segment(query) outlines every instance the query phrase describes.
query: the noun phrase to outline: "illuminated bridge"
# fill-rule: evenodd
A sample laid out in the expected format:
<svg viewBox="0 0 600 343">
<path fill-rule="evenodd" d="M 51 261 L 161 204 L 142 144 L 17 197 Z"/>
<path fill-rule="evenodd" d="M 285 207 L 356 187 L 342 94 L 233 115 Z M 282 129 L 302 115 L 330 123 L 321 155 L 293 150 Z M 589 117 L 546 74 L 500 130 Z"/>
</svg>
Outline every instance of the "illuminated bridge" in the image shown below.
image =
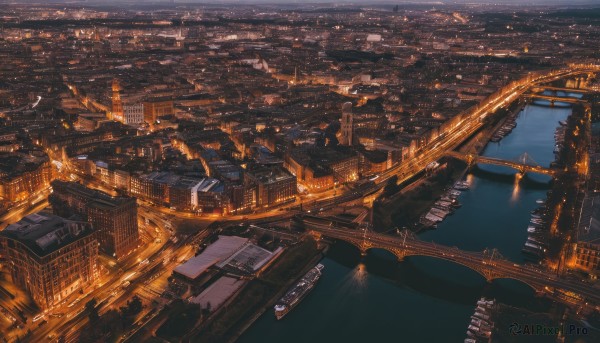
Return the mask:
<svg viewBox="0 0 600 343">
<path fill-rule="evenodd" d="M 483 156 L 472 154 L 466 154 L 454 151 L 449 151 L 447 155 L 467 162 L 469 166 L 476 164 L 489 164 L 509 167 L 517 170 L 522 174 L 529 172 L 549 175 L 555 177 L 559 170 L 540 166 L 526 153 L 519 156 L 515 161 Z"/>
<path fill-rule="evenodd" d="M 302 220 L 307 231 L 318 239 L 326 237 L 347 242 L 357 247 L 365 255 L 369 249 L 381 249 L 386 250 L 393 254 L 401 261 L 406 257 L 413 256 L 428 256 L 452 262 L 474 270 L 490 282 L 496 279 L 514 279 L 529 285 L 538 295 L 545 294 L 550 295 L 572 303 L 578 303 L 591 302 L 595 304 L 600 304 L 600 293 L 590 285 L 574 280 L 566 280 L 544 270 L 540 270 L 533 266 L 516 264 L 502 257 L 495 249 L 478 252 L 463 251 L 455 247 L 450 247 L 420 240 L 412 233 L 405 231 L 396 236 L 354 229 L 344 229 L 334 226 L 332 222 L 324 218 L 303 216 Z"/>
<path fill-rule="evenodd" d="M 533 93 L 527 93 L 529 94 L 525 94 L 522 96 L 528 99 L 536 99 L 545 100 L 549 101 L 553 106 L 555 102 L 572 103 L 570 104 L 580 103 L 584 102 L 583 103 L 587 102 L 587 101 L 577 98 L 560 96 L 554 95 L 548 95 Z"/>
<path fill-rule="evenodd" d="M 594 91 L 588 89 L 582 88 L 557 87 L 549 86 L 538 85 L 533 87 L 532 90 L 533 93 L 539 93 L 545 91 L 562 92 L 569 93 L 573 93 L 586 94 L 591 93 Z"/>
</svg>

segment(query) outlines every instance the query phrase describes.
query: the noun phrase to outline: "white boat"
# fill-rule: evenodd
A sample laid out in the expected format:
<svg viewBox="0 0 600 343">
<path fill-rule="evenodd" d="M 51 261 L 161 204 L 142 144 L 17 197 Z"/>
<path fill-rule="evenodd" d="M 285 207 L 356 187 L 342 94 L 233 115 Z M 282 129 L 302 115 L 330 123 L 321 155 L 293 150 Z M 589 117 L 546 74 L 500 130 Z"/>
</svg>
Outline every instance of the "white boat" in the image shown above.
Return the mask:
<svg viewBox="0 0 600 343">
<path fill-rule="evenodd" d="M 469 184 L 465 182 L 456 182 L 454 185 L 454 189 L 459 190 L 468 190 L 469 188 Z"/>
<path fill-rule="evenodd" d="M 449 194 L 455 197 L 457 197 L 461 195 L 461 192 L 457 190 L 451 190 L 450 189 Z"/>
<path fill-rule="evenodd" d="M 536 202 L 538 204 L 543 204 L 546 202 L 542 199 L 537 199 Z"/>
<path fill-rule="evenodd" d="M 424 218 L 430 221 L 435 223 L 440 222 L 444 219 L 442 218 L 441 218 L 429 212 L 425 215 L 425 217 Z"/>
<path fill-rule="evenodd" d="M 449 214 L 449 212 L 434 207 L 430 209 L 429 213 L 433 214 L 434 215 L 443 219 Z"/>
<path fill-rule="evenodd" d="M 471 325 L 469 325 L 468 328 L 469 330 L 475 332 L 473 333 L 477 333 L 479 332 L 479 328 L 475 326 Z"/>
<path fill-rule="evenodd" d="M 540 250 L 541 251 L 542 249 L 543 248 L 535 244 L 531 243 L 528 240 L 525 244 L 525 246 L 536 250 Z"/>
<path fill-rule="evenodd" d="M 476 312 L 474 315 L 474 317 L 481 319 L 486 320 L 486 321 L 490 319 L 490 316 L 479 312 Z"/>
<path fill-rule="evenodd" d="M 543 246 L 547 244 L 537 239 L 533 238 L 530 236 L 528 236 L 527 242 L 532 242 L 530 243 L 535 244 L 541 246 Z"/>
<path fill-rule="evenodd" d="M 439 206 L 446 207 L 446 208 L 450 208 L 452 206 L 452 202 L 448 201 L 440 200 L 438 200 L 435 204 Z"/>
</svg>

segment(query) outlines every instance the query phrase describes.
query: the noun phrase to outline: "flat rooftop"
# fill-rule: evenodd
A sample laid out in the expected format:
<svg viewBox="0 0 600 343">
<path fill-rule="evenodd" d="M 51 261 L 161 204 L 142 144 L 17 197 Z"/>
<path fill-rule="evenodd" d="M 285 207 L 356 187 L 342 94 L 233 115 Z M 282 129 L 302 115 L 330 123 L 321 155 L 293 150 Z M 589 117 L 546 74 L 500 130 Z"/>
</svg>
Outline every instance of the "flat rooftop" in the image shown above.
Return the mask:
<svg viewBox="0 0 600 343">
<path fill-rule="evenodd" d="M 585 242 L 595 244 L 600 244 L 600 196 L 589 196 L 584 199 L 579 226 L 578 239 L 581 242 Z"/>
<path fill-rule="evenodd" d="M 246 238 L 234 236 L 222 236 L 220 235 L 218 240 L 209 246 L 200 254 L 190 259 L 184 263 L 178 266 L 174 270 L 175 273 L 182 275 L 190 279 L 194 280 L 212 266 L 230 257 L 246 244 L 250 241 Z"/>
<path fill-rule="evenodd" d="M 23 218 L 19 221 L 9 225 L 2 231 L 0 231 L 0 237 L 5 237 L 20 242 L 26 246 L 39 257 L 45 256 L 77 240 L 93 233 L 91 223 L 72 221 L 55 215 L 43 213 L 34 213 Z"/>
<path fill-rule="evenodd" d="M 193 303 L 198 304 L 203 308 L 207 308 L 209 303 L 211 307 L 211 311 L 217 310 L 223 303 L 240 289 L 245 283 L 245 281 L 230 277 L 221 277 L 207 288 L 200 294 L 189 301 Z"/>
</svg>

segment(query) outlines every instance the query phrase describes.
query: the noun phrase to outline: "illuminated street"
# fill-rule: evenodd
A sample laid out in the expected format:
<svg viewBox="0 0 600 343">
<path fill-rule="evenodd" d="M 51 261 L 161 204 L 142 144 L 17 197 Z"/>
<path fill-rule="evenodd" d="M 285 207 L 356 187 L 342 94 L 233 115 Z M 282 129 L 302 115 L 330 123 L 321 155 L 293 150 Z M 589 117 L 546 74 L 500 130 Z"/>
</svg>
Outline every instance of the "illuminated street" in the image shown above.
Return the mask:
<svg viewBox="0 0 600 343">
<path fill-rule="evenodd" d="M 550 342 L 590 342 L 600 340 L 600 282 L 600 195 L 600 22 L 595 1 L 559 4 L 468 3 L 356 4 L 343 1 L 330 4 L 198 4 L 158 0 L 154 2 L 29 3 L 18 0 L 0 8 L 0 178 L 0 338 L 4 342 L 299 342 L 423 341 L 508 342 L 532 326 L 551 330 Z"/>
</svg>

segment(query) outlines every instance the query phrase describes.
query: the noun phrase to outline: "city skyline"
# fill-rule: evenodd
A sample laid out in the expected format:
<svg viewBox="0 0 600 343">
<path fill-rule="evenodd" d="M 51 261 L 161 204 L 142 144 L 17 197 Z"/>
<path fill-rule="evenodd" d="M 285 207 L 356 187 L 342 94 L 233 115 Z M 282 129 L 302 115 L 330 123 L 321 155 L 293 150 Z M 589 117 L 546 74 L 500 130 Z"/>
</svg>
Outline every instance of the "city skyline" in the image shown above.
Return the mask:
<svg viewBox="0 0 600 343">
<path fill-rule="evenodd" d="M 0 5 L 0 201 L 0 339 L 4 342 L 115 342 L 275 343 L 395 341 L 467 343 L 524 341 L 597 342 L 600 338 L 600 129 L 600 10 L 593 1 L 549 4 L 440 2 L 384 3 L 380 1 L 300 3 L 237 1 L 209 4 L 172 1 L 76 2 Z"/>
</svg>

